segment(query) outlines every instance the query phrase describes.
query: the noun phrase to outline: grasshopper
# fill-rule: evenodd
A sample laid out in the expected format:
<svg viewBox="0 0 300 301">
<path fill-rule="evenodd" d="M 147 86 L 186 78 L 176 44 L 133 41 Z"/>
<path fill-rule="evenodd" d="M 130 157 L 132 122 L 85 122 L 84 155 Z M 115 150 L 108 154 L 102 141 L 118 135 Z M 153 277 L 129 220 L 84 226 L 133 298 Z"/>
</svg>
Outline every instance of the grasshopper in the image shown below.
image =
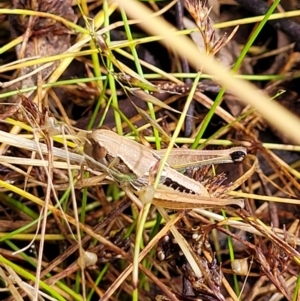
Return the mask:
<svg viewBox="0 0 300 301">
<path fill-rule="evenodd" d="M 225 163 L 240 162 L 247 154 L 246 148 L 242 147 L 235 147 L 225 150 L 202 150 L 174 149 L 168 159 L 167 164 L 164 168 L 158 189 L 153 194 L 154 196 L 153 203 L 167 208 L 178 209 L 189 209 L 199 207 L 212 207 L 219 206 L 221 207 L 232 204 L 243 206 L 243 201 L 234 199 L 215 199 L 210 196 L 206 188 L 199 182 L 186 176 L 177 170 L 189 169 L 188 168 L 216 163 Z M 154 151 L 141 144 L 123 137 L 107 129 L 98 129 L 87 135 L 87 141 L 84 147 L 84 151 L 88 165 L 97 170 L 108 173 L 115 182 L 122 186 L 125 183 L 129 183 L 134 189 L 138 195 L 141 195 L 151 183 L 151 179 L 155 176 L 155 171 L 161 159 L 164 154 L 164 150 Z M 184 192 L 172 189 L 172 186 L 180 187 Z"/>
</svg>

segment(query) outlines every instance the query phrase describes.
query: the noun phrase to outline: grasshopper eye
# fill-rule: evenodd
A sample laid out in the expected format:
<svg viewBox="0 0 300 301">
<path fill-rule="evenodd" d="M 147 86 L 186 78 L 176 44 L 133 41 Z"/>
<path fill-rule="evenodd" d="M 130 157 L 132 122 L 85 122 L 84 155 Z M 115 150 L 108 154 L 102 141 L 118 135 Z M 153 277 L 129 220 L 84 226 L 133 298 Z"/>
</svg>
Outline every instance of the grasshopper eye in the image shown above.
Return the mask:
<svg viewBox="0 0 300 301">
<path fill-rule="evenodd" d="M 230 154 L 230 155 L 233 162 L 241 162 L 247 154 L 245 151 L 235 151 Z"/>
<path fill-rule="evenodd" d="M 107 154 L 107 150 L 97 142 L 95 142 L 93 146 L 92 155 L 95 160 L 100 161 L 105 158 Z"/>
</svg>

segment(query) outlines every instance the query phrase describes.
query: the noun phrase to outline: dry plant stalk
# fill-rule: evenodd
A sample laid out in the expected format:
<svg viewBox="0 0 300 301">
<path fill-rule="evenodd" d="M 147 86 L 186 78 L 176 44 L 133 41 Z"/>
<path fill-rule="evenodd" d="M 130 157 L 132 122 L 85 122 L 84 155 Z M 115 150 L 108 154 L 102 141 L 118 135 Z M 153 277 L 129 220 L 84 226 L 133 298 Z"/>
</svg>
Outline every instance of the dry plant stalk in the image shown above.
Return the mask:
<svg viewBox="0 0 300 301">
<path fill-rule="evenodd" d="M 226 39 L 226 34 L 217 39 L 216 40 L 216 35 L 215 31 L 212 26 L 212 23 L 209 17 L 212 7 L 208 8 L 207 5 L 207 0 L 203 1 L 195 0 L 185 0 L 185 4 L 187 9 L 195 21 L 203 40 L 203 42 L 205 49 L 205 53 L 209 56 L 215 56 L 233 37 L 238 29 L 238 26 L 236 26 L 229 36 Z"/>
</svg>

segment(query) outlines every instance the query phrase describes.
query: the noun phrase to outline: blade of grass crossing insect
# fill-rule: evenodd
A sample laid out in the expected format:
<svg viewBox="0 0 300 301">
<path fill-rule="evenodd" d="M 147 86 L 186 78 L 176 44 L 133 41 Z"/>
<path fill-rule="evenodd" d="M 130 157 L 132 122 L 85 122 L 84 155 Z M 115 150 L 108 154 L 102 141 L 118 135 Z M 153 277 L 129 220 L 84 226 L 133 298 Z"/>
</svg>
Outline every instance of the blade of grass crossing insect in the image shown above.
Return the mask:
<svg viewBox="0 0 300 301">
<path fill-rule="evenodd" d="M 178 122 L 174 132 L 167 149 L 165 154 L 160 163 L 157 174 L 154 184 L 155 189 L 156 188 L 160 180 L 160 178 L 168 157 L 175 144 L 175 142 L 179 134 L 184 122 L 187 112 L 196 90 L 196 88 L 200 79 L 201 75 L 199 72 L 197 77 L 196 77 L 192 87 L 189 95 L 187 99 L 181 115 Z"/>
<path fill-rule="evenodd" d="M 138 260 L 140 251 L 140 247 L 142 242 L 143 236 L 143 231 L 147 218 L 151 205 L 152 204 L 146 204 L 140 214 L 139 222 L 138 222 L 137 226 L 136 241 L 134 250 L 133 267 L 133 272 L 132 277 L 133 285 L 134 291 L 133 289 L 132 300 L 134 301 L 138 301 Z M 135 63 L 138 73 L 143 79 L 144 76 L 143 71 L 139 61 L 139 58 L 136 49 L 134 45 L 130 46 L 130 47 Z M 128 23 L 127 15 L 123 9 L 121 9 L 121 13 L 124 24 L 125 32 L 128 40 L 133 41 L 130 27 Z M 151 118 L 154 120 L 156 119 L 153 104 L 148 102 L 148 106 Z M 158 135 L 158 131 L 154 128 L 154 132 L 156 147 L 158 149 L 160 149 L 160 140 Z"/>
<path fill-rule="evenodd" d="M 158 185 L 164 166 L 171 151 L 179 134 L 183 124 L 184 123 L 187 112 L 194 95 L 196 88 L 201 76 L 201 73 L 198 73 L 198 75 L 195 80 L 192 87 L 189 95 L 186 102 L 181 115 L 170 142 L 165 155 L 162 159 L 159 166 L 156 178 L 154 184 L 154 188 L 156 189 Z M 194 258 L 187 248 L 186 249 L 184 245 L 180 245 L 181 249 L 184 253 L 195 274 L 200 276 L 201 272 L 200 270 L 197 270 L 198 266 Z M 166 210 L 160 207 L 159 206 L 159 211 L 162 216 L 167 216 Z M 178 232 L 176 228 L 172 228 L 173 235 Z M 183 242 L 182 239 L 181 242 Z"/>
</svg>

